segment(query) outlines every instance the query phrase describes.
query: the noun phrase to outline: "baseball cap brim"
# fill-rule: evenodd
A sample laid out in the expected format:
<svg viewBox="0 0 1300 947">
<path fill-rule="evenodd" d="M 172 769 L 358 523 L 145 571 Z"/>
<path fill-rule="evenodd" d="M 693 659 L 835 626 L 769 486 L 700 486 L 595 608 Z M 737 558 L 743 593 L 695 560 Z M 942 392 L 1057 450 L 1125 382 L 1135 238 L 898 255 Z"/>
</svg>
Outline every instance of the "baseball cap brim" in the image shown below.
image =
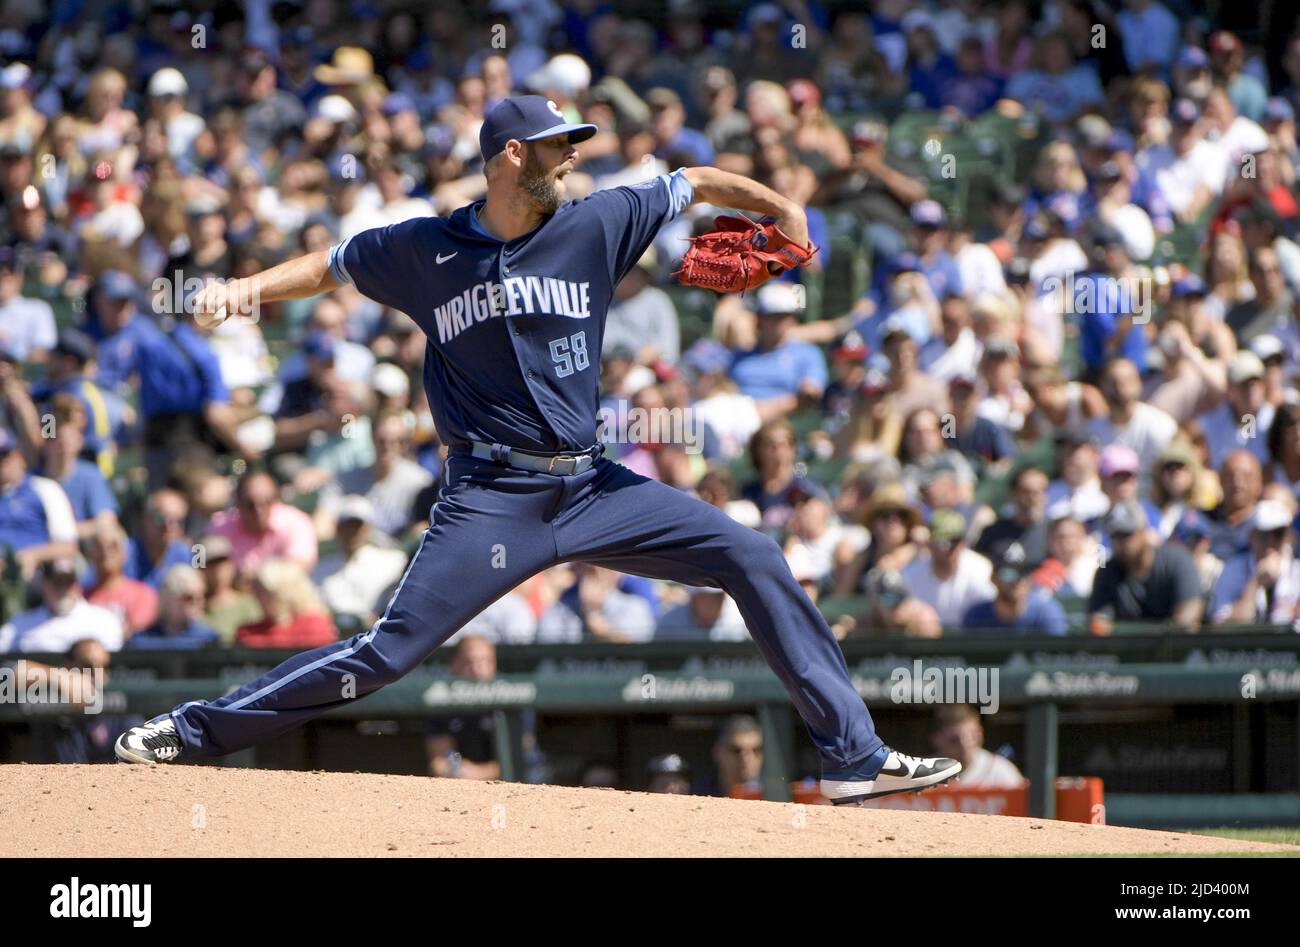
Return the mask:
<svg viewBox="0 0 1300 947">
<path fill-rule="evenodd" d="M 594 124 L 572 123 L 561 123 L 522 139 L 529 142 L 536 141 L 563 134 L 568 134 L 570 143 L 575 144 L 586 140 L 594 136 L 599 129 Z"/>
</svg>

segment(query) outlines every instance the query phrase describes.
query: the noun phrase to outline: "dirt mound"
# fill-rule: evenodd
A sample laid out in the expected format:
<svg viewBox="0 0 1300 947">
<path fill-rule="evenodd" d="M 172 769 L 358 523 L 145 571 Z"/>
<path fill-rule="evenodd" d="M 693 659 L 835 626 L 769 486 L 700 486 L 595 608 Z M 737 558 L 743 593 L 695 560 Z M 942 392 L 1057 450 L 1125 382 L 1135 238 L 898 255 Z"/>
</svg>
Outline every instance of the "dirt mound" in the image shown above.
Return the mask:
<svg viewBox="0 0 1300 947">
<path fill-rule="evenodd" d="M 0 812 L 0 856 L 515 856 L 892 856 L 1300 851 L 1293 847 L 1152 831 L 1004 817 L 853 809 L 506 783 L 481 783 L 403 776 L 255 770 L 204 766 L 66 766 L 0 765 L 0 792 L 7 803 Z"/>
</svg>

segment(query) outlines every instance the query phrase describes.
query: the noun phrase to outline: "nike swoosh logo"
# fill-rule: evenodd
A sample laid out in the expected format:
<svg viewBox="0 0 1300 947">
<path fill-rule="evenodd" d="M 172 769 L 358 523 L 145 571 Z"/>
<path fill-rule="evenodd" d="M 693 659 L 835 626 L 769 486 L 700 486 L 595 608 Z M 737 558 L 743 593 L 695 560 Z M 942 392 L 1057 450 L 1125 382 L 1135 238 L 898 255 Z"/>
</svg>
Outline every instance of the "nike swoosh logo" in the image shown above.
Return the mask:
<svg viewBox="0 0 1300 947">
<path fill-rule="evenodd" d="M 441 254 L 436 255 L 436 263 L 440 265 L 458 255 L 458 251 L 444 256 Z"/>
<path fill-rule="evenodd" d="M 910 776 L 910 772 L 905 765 L 900 764 L 893 770 L 881 768 L 879 775 L 883 775 L 905 777 Z"/>
</svg>

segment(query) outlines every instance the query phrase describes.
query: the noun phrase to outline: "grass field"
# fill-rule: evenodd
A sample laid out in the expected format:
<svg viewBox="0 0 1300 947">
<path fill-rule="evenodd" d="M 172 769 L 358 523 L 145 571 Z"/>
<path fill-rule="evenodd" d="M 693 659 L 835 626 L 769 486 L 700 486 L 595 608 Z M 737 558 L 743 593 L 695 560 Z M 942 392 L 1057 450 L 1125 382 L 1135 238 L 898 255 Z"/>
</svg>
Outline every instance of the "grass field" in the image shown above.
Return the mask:
<svg viewBox="0 0 1300 947">
<path fill-rule="evenodd" d="M 1221 837 L 1233 839 L 1291 845 L 1300 845 L 1300 827 L 1254 828 L 1212 827 L 1187 830 L 1192 834 Z"/>
</svg>

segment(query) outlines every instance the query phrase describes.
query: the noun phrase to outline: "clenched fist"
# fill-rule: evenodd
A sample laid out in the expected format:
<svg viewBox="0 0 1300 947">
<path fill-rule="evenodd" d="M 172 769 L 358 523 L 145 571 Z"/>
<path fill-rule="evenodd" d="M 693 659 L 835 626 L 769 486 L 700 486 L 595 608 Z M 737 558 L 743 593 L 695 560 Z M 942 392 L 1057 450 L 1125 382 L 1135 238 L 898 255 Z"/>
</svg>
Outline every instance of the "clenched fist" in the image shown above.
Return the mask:
<svg viewBox="0 0 1300 947">
<path fill-rule="evenodd" d="M 232 314 L 252 313 L 257 302 L 253 297 L 251 280 L 235 279 L 227 281 L 213 280 L 197 293 L 192 302 L 192 309 L 196 325 L 204 329 L 212 329 L 222 324 Z"/>
</svg>

